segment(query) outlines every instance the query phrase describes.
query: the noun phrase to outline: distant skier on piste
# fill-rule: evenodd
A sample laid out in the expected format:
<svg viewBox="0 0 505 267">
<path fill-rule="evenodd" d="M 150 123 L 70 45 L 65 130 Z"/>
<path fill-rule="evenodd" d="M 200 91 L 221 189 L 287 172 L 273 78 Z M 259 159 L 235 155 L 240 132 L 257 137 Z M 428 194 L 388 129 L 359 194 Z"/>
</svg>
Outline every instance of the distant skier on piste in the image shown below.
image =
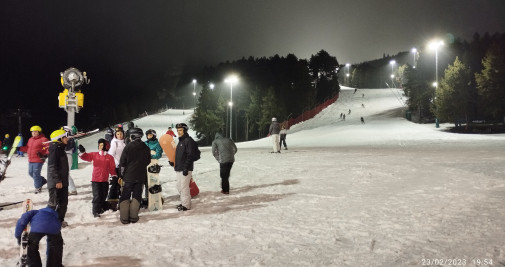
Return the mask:
<svg viewBox="0 0 505 267">
<path fill-rule="evenodd" d="M 49 153 L 47 171 L 47 185 L 49 192 L 49 197 L 48 206 L 57 211 L 59 219 L 62 223 L 62 227 L 66 227 L 67 223 L 64 221 L 67 210 L 68 200 L 68 184 L 69 166 L 67 157 L 65 152 L 65 148 L 68 142 L 67 132 L 62 129 L 60 129 L 52 132 L 50 136 L 51 140 L 51 143 L 49 147 Z"/>
<path fill-rule="evenodd" d="M 176 134 L 173 132 L 172 127 L 168 127 L 168 129 L 166 133 L 167 134 L 171 135 L 172 137 L 176 137 Z"/>
<path fill-rule="evenodd" d="M 142 191 L 145 181 L 147 181 L 147 172 L 146 170 L 151 161 L 151 157 L 150 150 L 147 146 L 141 139 L 143 135 L 142 129 L 138 128 L 132 128 L 128 130 L 129 134 L 126 139 L 132 140 L 125 146 L 120 159 L 120 172 L 118 175 L 124 183 L 119 202 L 120 216 L 120 220 L 122 224 L 136 223 L 139 219 L 138 214 L 142 197 Z"/>
</svg>

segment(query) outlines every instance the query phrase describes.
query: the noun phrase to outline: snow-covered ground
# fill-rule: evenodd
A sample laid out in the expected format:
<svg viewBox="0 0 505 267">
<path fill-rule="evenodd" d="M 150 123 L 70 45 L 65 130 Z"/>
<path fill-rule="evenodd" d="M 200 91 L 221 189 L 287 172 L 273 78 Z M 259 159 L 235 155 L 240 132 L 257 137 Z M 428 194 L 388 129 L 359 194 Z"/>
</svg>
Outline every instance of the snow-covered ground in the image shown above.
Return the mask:
<svg viewBox="0 0 505 267">
<path fill-rule="evenodd" d="M 120 224 L 117 212 L 108 211 L 100 218 L 93 218 L 91 211 L 91 190 L 90 181 L 92 166 L 82 161 L 80 169 L 70 172 L 78 187 L 78 196 L 70 196 L 67 217 L 69 226 L 61 231 L 65 241 L 63 263 L 67 266 L 420 266 L 457 265 L 478 266 L 486 260 L 496 266 L 505 266 L 505 135 L 466 135 L 447 133 L 431 124 L 418 125 L 401 118 L 404 111 L 401 91 L 396 89 L 359 89 L 355 95 L 352 89 L 344 88 L 338 101 L 324 110 L 313 119 L 292 127 L 287 136 L 288 149 L 279 154 L 271 154 L 271 144 L 268 138 L 238 144 L 239 150 L 232 170 L 230 195 L 220 194 L 219 167 L 207 147 L 202 147 L 202 157 L 195 165 L 194 175 L 201 192 L 193 201 L 192 211 L 178 212 L 174 207 L 179 204 L 173 169 L 167 167 L 162 169 L 163 195 L 165 199 L 164 210 L 156 212 L 141 211 L 139 223 L 127 225 Z M 33 181 L 28 175 L 26 158 L 13 158 L 7 177 L 0 185 L 0 204 L 32 198 L 36 208 L 45 207 L 48 198 L 45 186 L 42 194 L 33 194 Z M 0 266 L 15 266 L 17 259 L 18 248 L 13 236 L 15 223 L 21 214 L 20 204 L 0 211 Z M 163 134 L 170 124 L 189 120 L 190 110 L 170 110 L 160 114 L 148 116 L 134 122 L 143 129 L 152 128 Z M 96 143 L 103 133 L 79 140 L 90 151 L 96 151 Z M 346 121 L 340 119 L 340 113 L 346 113 Z M 365 125 L 359 121 L 364 116 Z"/>
</svg>

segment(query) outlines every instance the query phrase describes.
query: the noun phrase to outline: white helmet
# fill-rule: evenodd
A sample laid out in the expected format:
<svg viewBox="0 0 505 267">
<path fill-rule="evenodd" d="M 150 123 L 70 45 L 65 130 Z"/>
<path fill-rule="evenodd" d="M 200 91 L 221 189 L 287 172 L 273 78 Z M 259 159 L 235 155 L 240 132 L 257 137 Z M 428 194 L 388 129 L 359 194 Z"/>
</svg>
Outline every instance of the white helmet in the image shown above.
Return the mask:
<svg viewBox="0 0 505 267">
<path fill-rule="evenodd" d="M 274 116 L 272 119 L 272 122 L 278 121 L 277 120 Z"/>
</svg>

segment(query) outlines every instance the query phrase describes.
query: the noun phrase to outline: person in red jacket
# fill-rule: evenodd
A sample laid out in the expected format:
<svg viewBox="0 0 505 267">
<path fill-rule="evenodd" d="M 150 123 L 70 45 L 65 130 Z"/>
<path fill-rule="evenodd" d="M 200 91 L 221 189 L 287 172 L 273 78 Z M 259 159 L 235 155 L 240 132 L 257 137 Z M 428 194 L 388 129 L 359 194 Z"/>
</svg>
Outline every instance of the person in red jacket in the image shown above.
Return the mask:
<svg viewBox="0 0 505 267">
<path fill-rule="evenodd" d="M 43 185 L 47 183 L 47 181 L 41 174 L 42 167 L 48 155 L 49 151 L 48 149 L 49 145 L 48 139 L 42 134 L 42 130 L 40 126 L 35 125 L 30 128 L 32 136 L 28 141 L 27 146 L 27 150 L 29 166 L 29 175 L 34 179 L 35 194 L 40 193 Z"/>
<path fill-rule="evenodd" d="M 176 137 L 175 133 L 173 132 L 172 127 L 168 127 L 168 129 L 166 133 L 167 134 L 171 135 L 172 137 Z"/>
<path fill-rule="evenodd" d="M 93 204 L 92 211 L 94 217 L 99 217 L 108 207 L 106 200 L 109 187 L 109 175 L 116 176 L 116 171 L 114 157 L 108 154 L 107 152 L 110 146 L 109 142 L 104 139 L 98 139 L 98 148 L 99 152 L 86 153 L 85 148 L 81 145 L 79 145 L 80 158 L 86 161 L 93 162 L 92 181 Z"/>
</svg>

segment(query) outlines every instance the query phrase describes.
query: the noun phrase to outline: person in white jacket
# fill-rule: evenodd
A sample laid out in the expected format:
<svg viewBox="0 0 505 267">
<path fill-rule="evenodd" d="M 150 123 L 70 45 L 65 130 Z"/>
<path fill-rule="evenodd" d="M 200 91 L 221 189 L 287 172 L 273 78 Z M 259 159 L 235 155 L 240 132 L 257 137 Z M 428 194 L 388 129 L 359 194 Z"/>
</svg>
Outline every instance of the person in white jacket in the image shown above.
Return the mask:
<svg viewBox="0 0 505 267">
<path fill-rule="evenodd" d="M 110 143 L 110 148 L 108 154 L 112 155 L 114 158 L 116 173 L 119 173 L 119 166 L 120 160 L 124 147 L 126 146 L 124 138 L 124 133 L 123 128 L 119 127 L 115 129 L 115 134 L 113 138 Z M 108 199 L 111 200 L 119 200 L 120 190 L 121 186 L 118 182 L 117 177 L 113 177 L 110 182 L 111 186 L 109 190 Z M 111 203 L 110 203 L 112 210 L 116 210 L 117 206 Z"/>
</svg>

